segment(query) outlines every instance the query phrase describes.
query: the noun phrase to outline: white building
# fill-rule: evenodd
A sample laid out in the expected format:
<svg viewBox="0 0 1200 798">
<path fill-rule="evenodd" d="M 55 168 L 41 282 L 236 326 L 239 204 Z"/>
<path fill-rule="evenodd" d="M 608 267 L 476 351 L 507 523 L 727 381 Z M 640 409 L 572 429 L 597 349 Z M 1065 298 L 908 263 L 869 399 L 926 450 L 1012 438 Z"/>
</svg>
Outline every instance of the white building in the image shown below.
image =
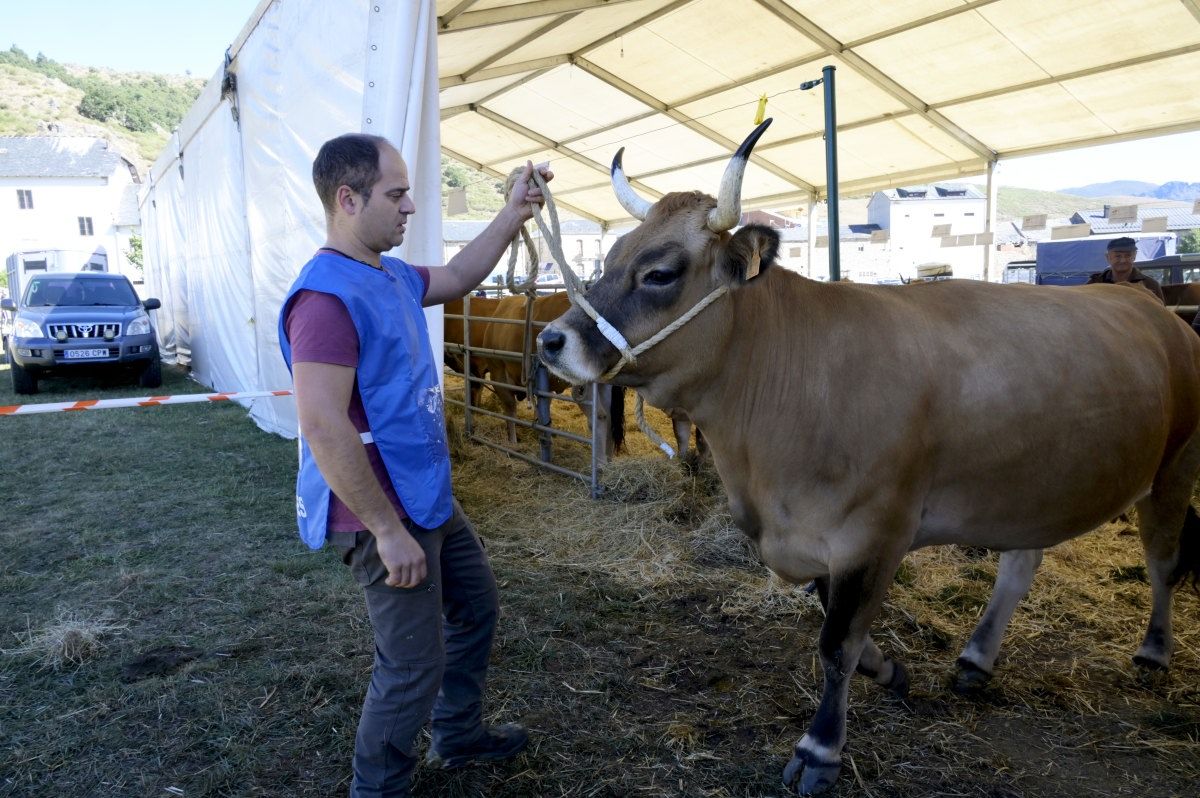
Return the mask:
<svg viewBox="0 0 1200 798">
<path fill-rule="evenodd" d="M 938 184 L 904 187 L 875 192 L 868 204 L 868 222 L 887 232 L 887 245 L 890 266 L 906 277 L 914 277 L 918 266 L 930 263 L 942 263 L 950 266 L 955 277 L 981 279 L 983 270 L 983 246 L 992 245 L 986 237 L 980 237 L 986 229 L 986 198 L 977 187 L 965 184 Z"/>
<path fill-rule="evenodd" d="M 124 273 L 135 281 L 141 278 L 128 260 L 130 237 L 141 230 L 136 191 L 140 180 L 133 165 L 99 138 L 38 136 L 34 137 L 0 137 L 0 260 L 15 252 L 58 251 L 58 261 L 82 270 L 90 264 L 104 264 L 109 271 Z"/>
</svg>

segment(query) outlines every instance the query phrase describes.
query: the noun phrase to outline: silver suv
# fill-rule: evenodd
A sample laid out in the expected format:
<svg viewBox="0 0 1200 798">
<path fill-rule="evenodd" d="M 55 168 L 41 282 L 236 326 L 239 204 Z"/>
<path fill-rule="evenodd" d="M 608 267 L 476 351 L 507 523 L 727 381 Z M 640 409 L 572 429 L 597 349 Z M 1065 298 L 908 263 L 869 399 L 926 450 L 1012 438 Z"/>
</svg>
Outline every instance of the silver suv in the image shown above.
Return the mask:
<svg viewBox="0 0 1200 798">
<path fill-rule="evenodd" d="M 20 394 L 36 394 L 39 377 L 83 366 L 123 369 L 136 374 L 141 386 L 151 388 L 161 386 L 161 366 L 155 333 L 148 311 L 161 307 L 158 299 L 139 300 L 131 283 L 123 275 L 99 272 L 62 273 L 53 272 L 31 277 L 18 304 L 8 297 L 0 301 L 0 308 L 16 314 L 6 345 L 14 392 Z"/>
</svg>

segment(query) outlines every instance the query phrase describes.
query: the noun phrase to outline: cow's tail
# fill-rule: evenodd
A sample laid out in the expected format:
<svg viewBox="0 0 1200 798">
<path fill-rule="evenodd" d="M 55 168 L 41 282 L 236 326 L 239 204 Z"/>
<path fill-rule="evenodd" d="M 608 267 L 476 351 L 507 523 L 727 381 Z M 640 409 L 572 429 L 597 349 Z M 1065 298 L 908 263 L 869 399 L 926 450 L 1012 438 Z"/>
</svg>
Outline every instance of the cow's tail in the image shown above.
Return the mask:
<svg viewBox="0 0 1200 798">
<path fill-rule="evenodd" d="M 1179 543 L 1178 561 L 1169 578 L 1169 584 L 1176 587 L 1190 583 L 1192 589 L 1200 594 L 1200 516 L 1189 503 Z"/>
<path fill-rule="evenodd" d="M 609 413 L 610 423 L 610 434 L 613 444 L 613 451 L 615 455 L 623 451 L 625 435 L 625 393 L 626 389 L 622 386 L 612 385 Z"/>
</svg>

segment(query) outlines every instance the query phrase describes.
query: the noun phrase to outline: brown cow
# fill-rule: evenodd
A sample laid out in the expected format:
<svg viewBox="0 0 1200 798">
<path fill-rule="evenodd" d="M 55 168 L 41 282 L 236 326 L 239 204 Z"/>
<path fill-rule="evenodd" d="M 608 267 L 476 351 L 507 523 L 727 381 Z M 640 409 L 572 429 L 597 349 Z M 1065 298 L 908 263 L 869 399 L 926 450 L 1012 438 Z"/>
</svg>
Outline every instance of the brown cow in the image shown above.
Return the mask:
<svg viewBox="0 0 1200 798">
<path fill-rule="evenodd" d="M 451 315 L 458 316 L 464 315 L 464 299 L 456 299 L 444 304 L 444 342 L 463 345 L 465 341 L 464 334 L 464 321 L 460 318 L 450 318 Z M 470 304 L 470 316 L 488 317 L 493 315 L 501 299 L 470 296 L 469 300 Z M 469 323 L 472 347 L 483 347 L 484 331 L 488 328 L 487 322 L 473 321 Z M 484 377 L 487 373 L 490 362 L 478 357 L 471 357 L 471 375 L 478 378 Z M 445 363 L 459 373 L 464 373 L 464 358 L 455 352 L 445 352 L 444 357 Z M 483 386 L 473 381 L 470 385 L 472 406 L 478 406 Z"/>
<path fill-rule="evenodd" d="M 848 681 L 855 669 L 902 696 L 909 684 L 903 665 L 880 652 L 868 634 L 901 559 L 910 550 L 943 543 L 982 546 L 1002 551 L 994 595 L 958 661 L 961 685 L 978 685 L 991 674 L 1005 627 L 1032 579 L 1044 548 L 1085 533 L 1136 503 L 1152 592 L 1149 626 L 1134 660 L 1144 667 L 1167 668 L 1172 651 L 1171 602 L 1174 587 L 1200 575 L 1200 519 L 1189 502 L 1200 465 L 1200 338 L 1148 293 L 1107 285 L 1066 288 L 956 281 L 890 286 L 815 282 L 772 265 L 780 243 L 776 231 L 758 225 L 727 233 L 738 216 L 741 173 L 760 127 L 731 160 L 719 201 L 700 193 L 672 193 L 652 205 L 632 194 L 616 156 L 612 179 L 626 208 L 645 222 L 615 243 L 601 279 L 586 294 L 593 308 L 631 343 L 644 342 L 708 297 L 717 296 L 700 314 L 609 378 L 640 390 L 651 404 L 684 409 L 704 431 L 738 525 L 758 542 L 762 560 L 772 571 L 798 584 L 815 578 L 826 611 L 818 646 L 824 674 L 823 698 L 784 772 L 784 782 L 802 794 L 818 793 L 836 781 L 844 742 Z M 579 308 L 573 308 L 540 335 L 541 358 L 558 374 L 571 382 L 593 381 L 623 361 L 617 348 Z"/>
<path fill-rule="evenodd" d="M 470 298 L 470 316 L 520 321 L 521 325 L 474 320 L 470 322 L 471 346 L 533 356 L 533 338 L 545 323 L 561 315 L 570 305 L 565 292 L 535 297 L 533 308 L 534 330 L 527 341 L 525 325 L 527 297 L 523 296 L 508 296 L 498 299 Z M 483 355 L 470 357 L 472 374 L 477 377 L 490 376 L 491 380 L 524 388 L 527 375 L 523 373 L 522 363 Z M 598 425 L 606 448 L 598 459 L 601 465 L 622 447 L 624 424 L 610 424 L 613 401 L 610 386 L 601 385 L 597 410 Z M 525 396 L 525 391 L 492 385 L 505 415 L 515 416 L 517 402 Z M 463 343 L 463 325 L 461 320 L 445 318 L 444 334 L 446 342 Z M 584 400 L 583 392 L 556 378 L 551 378 L 551 389 L 560 393 L 570 388 L 577 403 Z M 445 313 L 463 314 L 461 299 L 445 304 Z M 462 373 L 462 360 L 447 352 L 446 362 Z M 508 421 L 507 431 L 510 444 L 517 444 L 516 424 Z M 478 406 L 482 385 L 472 384 L 472 404 Z"/>
</svg>

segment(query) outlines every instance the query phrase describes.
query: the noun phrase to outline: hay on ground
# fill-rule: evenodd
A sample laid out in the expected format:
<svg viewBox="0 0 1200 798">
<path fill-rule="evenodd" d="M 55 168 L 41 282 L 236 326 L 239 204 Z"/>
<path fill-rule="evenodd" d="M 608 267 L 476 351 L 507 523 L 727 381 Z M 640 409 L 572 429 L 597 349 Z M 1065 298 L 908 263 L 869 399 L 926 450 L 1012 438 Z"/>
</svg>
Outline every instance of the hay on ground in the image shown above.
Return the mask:
<svg viewBox="0 0 1200 798">
<path fill-rule="evenodd" d="M 18 636 L 19 644 L 16 648 L 2 650 L 2 654 L 14 656 L 32 656 L 40 667 L 57 671 L 70 666 L 78 666 L 104 652 L 104 639 L 127 627 L 106 617 L 95 618 L 74 610 L 60 610 L 52 622 L 39 630 L 29 629 Z"/>
</svg>

